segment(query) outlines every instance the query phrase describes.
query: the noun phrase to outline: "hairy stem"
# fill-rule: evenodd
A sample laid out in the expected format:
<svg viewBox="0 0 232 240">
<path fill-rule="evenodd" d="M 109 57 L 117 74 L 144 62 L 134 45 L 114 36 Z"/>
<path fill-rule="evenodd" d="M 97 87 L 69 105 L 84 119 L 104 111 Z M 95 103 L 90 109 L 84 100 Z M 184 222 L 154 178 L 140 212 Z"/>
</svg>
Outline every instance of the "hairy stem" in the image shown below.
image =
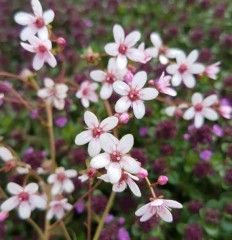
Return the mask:
<svg viewBox="0 0 232 240">
<path fill-rule="evenodd" d="M 88 209 L 87 224 L 87 239 L 90 240 L 91 240 L 91 227 L 92 211 L 92 192 L 89 191 L 88 196 Z M 91 184 L 89 180 L 89 189 L 91 188 Z"/>
</svg>

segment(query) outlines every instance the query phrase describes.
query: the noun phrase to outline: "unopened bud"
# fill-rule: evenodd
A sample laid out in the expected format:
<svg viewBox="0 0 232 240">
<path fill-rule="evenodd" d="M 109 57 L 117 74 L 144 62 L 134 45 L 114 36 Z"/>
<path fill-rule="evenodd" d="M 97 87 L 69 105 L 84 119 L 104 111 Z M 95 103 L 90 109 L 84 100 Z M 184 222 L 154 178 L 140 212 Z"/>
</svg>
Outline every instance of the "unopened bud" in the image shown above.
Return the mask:
<svg viewBox="0 0 232 240">
<path fill-rule="evenodd" d="M 154 86 L 155 84 L 154 80 L 149 80 L 148 83 L 149 86 Z"/>
<path fill-rule="evenodd" d="M 142 168 L 141 169 L 140 171 L 137 175 L 137 177 L 142 178 L 146 178 L 148 175 L 148 171 L 146 169 Z"/>
<path fill-rule="evenodd" d="M 119 123 L 123 124 L 127 124 L 129 120 L 129 114 L 127 113 L 122 113 L 119 117 Z"/>
<path fill-rule="evenodd" d="M 160 185 L 164 185 L 168 182 L 168 178 L 165 176 L 159 176 L 158 180 L 157 181 L 158 184 Z"/>
<path fill-rule="evenodd" d="M 124 77 L 124 81 L 129 84 L 131 83 L 134 76 L 132 72 L 130 71 L 128 71 Z"/>
<path fill-rule="evenodd" d="M 60 46 L 65 47 L 67 44 L 67 42 L 64 38 L 60 37 L 58 38 L 57 39 L 57 44 L 62 45 Z"/>
<path fill-rule="evenodd" d="M 9 214 L 7 211 L 1 211 L 0 214 L 0 222 L 2 222 L 8 218 Z"/>
</svg>

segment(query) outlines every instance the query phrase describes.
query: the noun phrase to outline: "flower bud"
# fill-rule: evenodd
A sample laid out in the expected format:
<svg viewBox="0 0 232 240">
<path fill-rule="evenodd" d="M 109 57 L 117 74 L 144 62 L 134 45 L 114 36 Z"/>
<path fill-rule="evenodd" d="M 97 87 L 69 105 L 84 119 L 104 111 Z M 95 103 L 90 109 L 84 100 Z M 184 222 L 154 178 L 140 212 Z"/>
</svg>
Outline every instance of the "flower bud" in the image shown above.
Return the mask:
<svg viewBox="0 0 232 240">
<path fill-rule="evenodd" d="M 168 182 L 168 178 L 165 176 L 161 176 L 163 175 L 159 176 L 158 180 L 157 181 L 158 184 L 160 185 L 164 185 Z"/>
<path fill-rule="evenodd" d="M 119 117 L 119 123 L 124 124 L 128 123 L 129 119 L 129 114 L 127 113 L 122 113 Z"/>
<path fill-rule="evenodd" d="M 124 81 L 128 84 L 130 84 L 131 83 L 134 76 L 132 72 L 130 71 L 128 71 L 124 77 Z"/>
<path fill-rule="evenodd" d="M 148 175 L 148 171 L 146 169 L 142 168 L 141 169 L 140 171 L 137 175 L 137 177 L 142 178 L 146 178 Z"/>
<path fill-rule="evenodd" d="M 0 214 L 0 222 L 2 222 L 7 219 L 7 218 L 9 215 L 10 214 L 6 211 L 1 211 Z"/>
<path fill-rule="evenodd" d="M 62 45 L 60 46 L 65 47 L 67 44 L 67 42 L 64 38 L 60 37 L 58 38 L 57 39 L 57 44 Z"/>
<path fill-rule="evenodd" d="M 156 85 L 155 84 L 154 80 L 149 80 L 148 83 L 148 85 L 152 87 L 152 86 Z"/>
</svg>

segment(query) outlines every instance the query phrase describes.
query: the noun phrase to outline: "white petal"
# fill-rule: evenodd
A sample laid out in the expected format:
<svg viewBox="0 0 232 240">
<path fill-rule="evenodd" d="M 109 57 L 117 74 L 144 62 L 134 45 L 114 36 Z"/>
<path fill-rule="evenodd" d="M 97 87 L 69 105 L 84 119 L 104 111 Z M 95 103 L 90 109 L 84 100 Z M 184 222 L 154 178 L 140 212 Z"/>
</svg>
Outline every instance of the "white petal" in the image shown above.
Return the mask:
<svg viewBox="0 0 232 240">
<path fill-rule="evenodd" d="M 165 205 L 172 208 L 179 208 L 177 209 L 182 208 L 183 208 L 182 204 L 179 203 L 179 202 L 172 200 L 164 200 Z"/>
<path fill-rule="evenodd" d="M 88 152 L 91 157 L 93 157 L 99 154 L 101 150 L 101 146 L 100 143 L 99 138 L 95 138 L 91 139 L 91 140 L 88 145 Z"/>
<path fill-rule="evenodd" d="M 118 144 L 117 149 L 119 152 L 124 154 L 129 152 L 132 148 L 134 144 L 134 138 L 132 134 L 127 134 L 121 138 Z"/>
<path fill-rule="evenodd" d="M 38 54 L 36 54 L 33 59 L 32 66 L 34 69 L 34 70 L 38 70 L 37 71 L 41 69 L 44 64 L 44 55 Z"/>
<path fill-rule="evenodd" d="M 33 23 L 34 19 L 34 16 L 30 14 L 23 12 L 19 12 L 15 14 L 14 18 L 15 22 L 19 24 L 24 26 Z"/>
<path fill-rule="evenodd" d="M 170 106 L 166 108 L 165 111 L 166 114 L 171 117 L 174 116 L 176 110 L 176 106 Z"/>
<path fill-rule="evenodd" d="M 190 66 L 192 67 L 189 67 L 189 72 L 192 74 L 198 74 L 203 73 L 205 69 L 204 65 L 197 63 L 194 64 Z"/>
<path fill-rule="evenodd" d="M 194 124 L 196 128 L 200 128 L 203 124 L 204 122 L 204 118 L 200 113 L 196 113 L 195 115 Z"/>
<path fill-rule="evenodd" d="M 194 93 L 192 96 L 191 100 L 193 105 L 195 106 L 196 104 L 201 103 L 202 103 L 203 99 L 202 94 L 200 93 Z"/>
<path fill-rule="evenodd" d="M 191 51 L 191 52 L 188 56 L 186 60 L 187 60 L 188 63 L 192 63 L 196 62 L 197 58 L 198 58 L 199 54 L 197 50 L 195 50 Z"/>
<path fill-rule="evenodd" d="M 208 107 L 212 105 L 217 102 L 218 98 L 217 95 L 213 94 L 214 95 L 211 95 L 207 97 L 203 100 L 203 105 L 206 107 Z"/>
<path fill-rule="evenodd" d="M 155 213 L 155 211 L 153 211 L 147 210 L 149 211 L 145 213 L 140 219 L 141 222 L 144 222 L 150 219 Z"/>
<path fill-rule="evenodd" d="M 139 91 L 139 95 L 140 99 L 145 100 L 150 100 L 155 99 L 158 95 L 159 93 L 156 89 L 152 88 L 145 88 Z"/>
<path fill-rule="evenodd" d="M 209 120 L 214 121 L 218 119 L 218 115 L 216 111 L 210 108 L 205 108 L 204 107 L 203 112 L 204 117 L 208 119 Z"/>
<path fill-rule="evenodd" d="M 145 113 L 145 107 L 144 103 L 140 100 L 137 100 L 133 102 L 132 105 L 134 114 L 137 119 L 140 119 L 144 117 Z"/>
<path fill-rule="evenodd" d="M 167 65 L 166 71 L 170 74 L 175 74 L 177 71 L 179 67 L 180 66 L 176 64 L 172 64 L 168 66 Z"/>
<path fill-rule="evenodd" d="M 163 207 L 160 207 L 162 208 L 157 211 L 158 214 L 161 218 L 162 219 L 167 222 L 172 222 L 173 220 L 172 214 L 170 212 L 167 208 Z"/>
<path fill-rule="evenodd" d="M 121 98 L 116 102 L 115 107 L 115 111 L 119 113 L 122 113 L 127 111 L 131 105 L 131 103 L 130 99 L 126 96 L 125 96 Z"/>
<path fill-rule="evenodd" d="M 195 114 L 195 112 L 194 107 L 190 107 L 190 108 L 186 110 L 183 116 L 183 117 L 185 120 L 189 120 L 193 118 Z"/>
<path fill-rule="evenodd" d="M 30 183 L 27 185 L 26 186 L 24 189 L 24 191 L 30 194 L 34 194 L 34 193 L 38 192 L 39 187 L 38 184 L 34 183 Z"/>
<path fill-rule="evenodd" d="M 181 64 L 186 62 L 186 57 L 185 53 L 181 51 L 182 52 L 178 52 L 176 55 L 176 60 L 178 65 L 182 65 Z"/>
<path fill-rule="evenodd" d="M 20 45 L 26 50 L 30 52 L 33 52 L 34 54 L 35 50 L 33 46 L 23 42 L 21 42 Z"/>
<path fill-rule="evenodd" d="M 150 203 L 147 204 L 139 208 L 135 213 L 136 216 L 141 216 L 145 214 L 145 213 L 149 211 L 149 207 Z"/>
<path fill-rule="evenodd" d="M 26 219 L 30 217 L 31 213 L 31 207 L 29 203 L 27 202 L 29 201 L 25 201 L 21 202 L 18 209 L 19 217 L 22 219 Z"/>
<path fill-rule="evenodd" d="M 86 125 L 87 125 L 89 129 L 91 129 L 95 128 L 99 126 L 99 122 L 95 114 L 89 111 L 86 111 L 84 114 L 84 120 Z"/>
<path fill-rule="evenodd" d="M 132 32 L 126 36 L 124 43 L 128 48 L 132 47 L 133 46 L 138 42 L 141 37 L 141 36 L 140 32 L 136 31 L 134 31 Z"/>
<path fill-rule="evenodd" d="M 117 57 L 116 61 L 117 63 L 118 68 L 121 69 L 125 69 L 127 65 L 127 57 L 125 55 L 119 54 Z"/>
<path fill-rule="evenodd" d="M 61 193 L 61 192 L 63 188 L 62 184 L 61 183 L 56 181 L 53 185 L 51 191 L 52 195 L 62 194 Z"/>
<path fill-rule="evenodd" d="M 120 181 L 117 183 L 113 184 L 113 186 L 112 190 L 115 192 L 121 192 L 125 190 L 127 185 L 125 181 L 120 182 Z"/>
<path fill-rule="evenodd" d="M 113 153 L 111 152 L 116 151 L 116 145 L 118 144 L 118 140 L 112 137 L 112 134 L 108 133 L 104 133 L 100 136 L 100 140 L 101 146 L 105 152 L 109 153 Z"/>
<path fill-rule="evenodd" d="M 47 52 L 46 55 L 45 61 L 52 67 L 54 68 L 57 64 L 56 58 L 54 56 L 51 52 Z"/>
<path fill-rule="evenodd" d="M 69 179 L 65 179 L 63 183 L 63 188 L 65 192 L 69 193 L 73 192 L 75 187 L 74 186 L 73 182 Z"/>
<path fill-rule="evenodd" d="M 127 183 L 129 187 L 134 194 L 136 196 L 141 197 L 141 193 L 139 188 L 137 184 L 130 178 L 128 178 L 127 181 Z"/>
<path fill-rule="evenodd" d="M 176 72 L 173 76 L 171 80 L 173 86 L 175 86 L 175 87 L 180 85 L 181 83 L 182 77 L 179 72 Z"/>
<path fill-rule="evenodd" d="M 55 14 L 53 10 L 48 10 L 44 12 L 43 16 L 45 24 L 46 25 L 47 25 L 53 21 L 54 20 Z"/>
<path fill-rule="evenodd" d="M 119 94 L 119 95 L 126 96 L 130 90 L 130 88 L 125 82 L 121 81 L 116 81 L 115 83 L 114 81 L 113 87 L 115 92 Z"/>
<path fill-rule="evenodd" d="M 14 196 L 12 197 L 11 197 L 3 202 L 1 205 L 1 210 L 9 212 L 10 211 L 18 206 L 20 202 L 18 198 L 18 196 Z"/>
<path fill-rule="evenodd" d="M 147 79 L 147 73 L 145 71 L 141 71 L 137 73 L 136 73 L 133 78 L 132 83 L 132 88 L 138 90 L 142 89 L 146 83 Z"/>
<path fill-rule="evenodd" d="M 123 29 L 120 25 L 116 24 L 115 24 L 113 28 L 113 33 L 114 39 L 117 44 L 121 44 L 120 43 L 124 42 L 125 36 L 124 30 Z"/>
<path fill-rule="evenodd" d="M 52 208 L 50 209 L 49 209 L 48 213 L 47 211 L 46 219 L 51 220 L 53 218 L 54 214 L 54 212 Z"/>
<path fill-rule="evenodd" d="M 31 6 L 35 15 L 39 17 L 42 17 L 43 12 L 42 7 L 39 1 L 37 0 L 31 0 Z"/>
<path fill-rule="evenodd" d="M 118 55 L 119 54 L 118 49 L 118 45 L 114 43 L 110 43 L 106 44 L 104 48 L 106 53 L 109 55 L 114 56 L 114 57 Z"/>
<path fill-rule="evenodd" d="M 93 168 L 98 169 L 108 166 L 110 162 L 110 158 L 109 154 L 105 153 L 102 153 L 98 155 L 91 159 L 90 166 Z"/>
<path fill-rule="evenodd" d="M 100 97 L 104 100 L 109 99 L 111 96 L 113 92 L 113 88 L 112 84 L 106 83 L 105 82 L 102 86 L 100 93 Z"/>
<path fill-rule="evenodd" d="M 170 96 L 174 96 L 173 97 L 177 95 L 177 93 L 174 89 L 166 87 L 165 89 L 161 91 L 161 92 Z"/>
<path fill-rule="evenodd" d="M 131 61 L 140 62 L 142 62 L 143 61 L 145 57 L 145 53 L 142 51 L 138 49 L 134 48 L 131 48 L 127 50 L 126 55 Z"/>
<path fill-rule="evenodd" d="M 75 144 L 78 145 L 83 145 L 89 142 L 92 138 L 92 132 L 89 130 L 85 131 L 84 131 L 77 135 L 75 139 Z"/>
<path fill-rule="evenodd" d="M 13 182 L 11 182 L 7 184 L 7 191 L 10 193 L 15 195 L 18 194 L 23 191 L 23 188 L 19 185 Z"/>
<path fill-rule="evenodd" d="M 56 180 L 56 174 L 53 174 L 49 175 L 49 176 L 47 180 L 47 182 L 51 184 L 55 182 Z"/>
<path fill-rule="evenodd" d="M 67 176 L 69 178 L 73 178 L 77 176 L 77 171 L 72 169 L 68 170 L 65 171 L 65 176 Z"/>
<path fill-rule="evenodd" d="M 44 84 L 46 88 L 52 88 L 53 87 L 55 83 L 54 82 L 51 78 L 45 78 L 44 80 Z"/>
<path fill-rule="evenodd" d="M 38 30 L 38 37 L 43 40 L 45 40 L 49 38 L 49 35 L 48 30 L 46 26 L 43 27 Z"/>
<path fill-rule="evenodd" d="M 162 39 L 161 39 L 159 34 L 157 33 L 153 33 L 150 35 L 150 39 L 153 44 L 156 48 L 160 48 L 162 45 Z"/>
<path fill-rule="evenodd" d="M 0 158 L 1 158 L 5 161 L 12 160 L 14 158 L 10 150 L 9 151 L 6 147 L 0 146 Z"/>
<path fill-rule="evenodd" d="M 162 65 L 164 65 L 168 64 L 168 60 L 169 61 L 167 57 L 165 55 L 161 54 L 159 57 L 159 60 Z"/>
<path fill-rule="evenodd" d="M 54 102 L 53 103 L 55 108 L 59 110 L 63 110 L 65 105 L 65 101 L 62 99 L 54 99 Z"/>
<path fill-rule="evenodd" d="M 132 174 L 136 174 L 140 172 L 141 168 L 141 167 L 138 161 L 137 161 L 133 158 L 129 156 L 123 156 L 121 160 L 122 166 L 126 171 Z"/>
<path fill-rule="evenodd" d="M 41 209 L 45 209 L 47 204 L 44 198 L 40 196 L 36 195 L 31 195 L 30 198 L 30 200 L 29 200 L 32 205 L 36 207 Z"/>
<path fill-rule="evenodd" d="M 106 174 L 104 174 L 99 177 L 97 178 L 100 179 L 101 179 L 106 182 L 107 182 L 111 181 L 109 180 L 109 176 Z"/>
<path fill-rule="evenodd" d="M 192 74 L 188 73 L 185 73 L 182 75 L 183 81 L 186 87 L 191 88 L 193 88 L 195 86 L 196 82 L 195 78 Z"/>
<path fill-rule="evenodd" d="M 117 126 L 118 122 L 119 121 L 117 117 L 111 116 L 112 117 L 108 117 L 101 122 L 100 124 L 100 128 L 102 128 L 104 132 L 111 130 Z"/>
<path fill-rule="evenodd" d="M 111 183 L 113 184 L 118 182 L 120 180 L 122 173 L 121 167 L 120 167 L 119 163 L 111 162 L 108 167 L 107 172 L 108 175 Z"/>
<path fill-rule="evenodd" d="M 94 80 L 98 82 L 101 82 L 105 80 L 106 78 L 106 73 L 104 71 L 100 70 L 95 70 L 90 72 L 90 77 Z"/>
</svg>

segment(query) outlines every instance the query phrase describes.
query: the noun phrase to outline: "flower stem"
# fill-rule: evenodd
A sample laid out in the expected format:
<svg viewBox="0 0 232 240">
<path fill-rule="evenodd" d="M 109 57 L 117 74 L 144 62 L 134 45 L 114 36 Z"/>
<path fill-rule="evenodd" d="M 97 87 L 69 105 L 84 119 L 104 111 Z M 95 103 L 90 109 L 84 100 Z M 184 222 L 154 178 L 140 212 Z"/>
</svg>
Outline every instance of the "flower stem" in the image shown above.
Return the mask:
<svg viewBox="0 0 232 240">
<path fill-rule="evenodd" d="M 105 209 L 102 216 L 97 228 L 97 229 L 94 236 L 93 240 L 98 240 L 100 236 L 101 231 L 104 225 L 105 219 L 110 210 L 111 207 L 113 203 L 114 199 L 116 195 L 116 193 L 112 191 L 110 197 L 108 201 Z"/>
<path fill-rule="evenodd" d="M 156 199 L 157 198 L 153 188 L 152 185 L 147 177 L 145 179 L 148 186 L 154 199 Z"/>
<path fill-rule="evenodd" d="M 72 240 L 69 234 L 65 225 L 63 221 L 60 221 L 60 224 L 63 230 L 64 235 L 66 239 L 67 240 Z"/>
<path fill-rule="evenodd" d="M 30 223 L 35 230 L 38 234 L 40 238 L 40 239 L 45 240 L 47 240 L 47 237 L 46 239 L 42 231 L 38 225 L 30 218 L 26 220 L 28 221 L 26 222 Z"/>
<path fill-rule="evenodd" d="M 89 191 L 88 196 L 88 209 L 87 224 L 87 239 L 90 240 L 91 240 L 91 227 L 92 211 L 92 192 Z M 89 189 L 91 188 L 91 184 L 89 180 Z"/>
</svg>

